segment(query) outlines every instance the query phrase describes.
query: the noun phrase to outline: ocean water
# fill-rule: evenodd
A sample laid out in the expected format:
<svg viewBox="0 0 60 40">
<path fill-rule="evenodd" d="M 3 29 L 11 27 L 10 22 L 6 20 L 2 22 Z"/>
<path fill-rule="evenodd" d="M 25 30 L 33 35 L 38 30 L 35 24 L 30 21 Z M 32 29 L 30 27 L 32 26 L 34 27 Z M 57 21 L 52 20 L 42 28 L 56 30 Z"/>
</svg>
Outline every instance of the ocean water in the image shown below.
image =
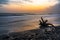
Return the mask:
<svg viewBox="0 0 60 40">
<path fill-rule="evenodd" d="M 39 23 L 40 17 L 43 17 L 45 21 L 47 19 L 49 23 L 51 23 L 56 26 L 60 26 L 60 14 L 43 14 L 41 15 L 28 15 L 16 16 L 0 16 L 0 34 L 3 34 L 13 32 L 19 32 L 29 30 L 35 29 L 39 28 Z"/>
</svg>

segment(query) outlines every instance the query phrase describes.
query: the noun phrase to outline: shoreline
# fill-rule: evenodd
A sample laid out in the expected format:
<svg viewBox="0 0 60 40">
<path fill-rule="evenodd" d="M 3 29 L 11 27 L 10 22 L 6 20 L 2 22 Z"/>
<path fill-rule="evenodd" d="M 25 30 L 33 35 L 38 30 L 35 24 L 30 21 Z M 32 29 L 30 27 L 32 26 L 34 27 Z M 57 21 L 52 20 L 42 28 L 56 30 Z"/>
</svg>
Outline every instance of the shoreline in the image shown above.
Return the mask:
<svg viewBox="0 0 60 40">
<path fill-rule="evenodd" d="M 57 39 L 58 40 L 60 39 L 60 33 L 59 29 L 60 31 L 60 26 L 59 26 L 57 27 L 56 27 L 55 31 L 50 31 L 46 32 L 42 30 L 44 29 L 40 30 L 42 29 L 35 29 L 37 30 L 33 29 L 35 30 L 30 30 L 22 32 L 16 32 L 10 33 L 7 35 L 2 35 L 1 34 L 0 39 L 7 40 L 24 40 L 22 39 L 30 40 L 28 39 L 32 40 L 44 40 L 42 39 L 47 40 L 49 37 L 49 40 L 52 39 L 53 40 Z M 48 36 L 48 37 L 47 38 L 47 36 Z M 12 37 L 12 38 L 11 39 L 11 37 Z M 51 37 L 52 37 L 52 38 L 51 39 Z M 38 39 L 36 39 L 36 38 L 37 38 Z"/>
</svg>

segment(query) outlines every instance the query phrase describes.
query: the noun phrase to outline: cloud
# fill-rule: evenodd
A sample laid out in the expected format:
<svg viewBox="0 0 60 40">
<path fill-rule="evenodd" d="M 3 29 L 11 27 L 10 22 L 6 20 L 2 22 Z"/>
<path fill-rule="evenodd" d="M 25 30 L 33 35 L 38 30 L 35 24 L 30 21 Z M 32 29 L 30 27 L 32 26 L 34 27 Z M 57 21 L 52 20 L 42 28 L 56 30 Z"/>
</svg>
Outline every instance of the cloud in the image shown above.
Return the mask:
<svg viewBox="0 0 60 40">
<path fill-rule="evenodd" d="M 55 5 L 46 10 L 46 12 L 51 13 L 60 13 L 60 3 L 59 3 Z"/>
<path fill-rule="evenodd" d="M 60 3 L 60 0 L 57 0 L 58 3 Z"/>
<path fill-rule="evenodd" d="M 60 1 L 60 0 L 57 0 L 59 1 Z"/>
<path fill-rule="evenodd" d="M 24 3 L 23 0 L 9 0 L 9 3 L 14 4 L 23 4 Z"/>
<path fill-rule="evenodd" d="M 1 7 L 2 7 L 1 3 L 0 6 Z"/>
<path fill-rule="evenodd" d="M 33 2 L 30 0 L 22 0 L 28 2 Z"/>
<path fill-rule="evenodd" d="M 0 7 L 0 13 L 4 13 L 5 12 L 5 8 Z"/>
<path fill-rule="evenodd" d="M 0 0 L 0 4 L 7 4 L 8 2 L 8 0 Z"/>
</svg>

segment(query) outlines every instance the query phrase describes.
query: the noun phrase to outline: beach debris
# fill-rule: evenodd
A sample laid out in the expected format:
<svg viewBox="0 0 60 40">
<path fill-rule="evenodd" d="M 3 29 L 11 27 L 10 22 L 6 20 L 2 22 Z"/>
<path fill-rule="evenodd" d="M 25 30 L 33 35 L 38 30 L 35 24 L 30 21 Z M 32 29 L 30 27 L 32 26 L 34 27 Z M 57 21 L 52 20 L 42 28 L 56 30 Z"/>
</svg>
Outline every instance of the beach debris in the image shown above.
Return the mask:
<svg viewBox="0 0 60 40">
<path fill-rule="evenodd" d="M 41 30 L 41 28 L 46 29 L 51 28 L 51 30 L 55 30 L 55 26 L 53 24 L 49 23 L 48 24 L 48 20 L 44 20 L 41 16 L 41 20 L 39 20 L 40 24 L 39 22 L 40 28 Z"/>
</svg>

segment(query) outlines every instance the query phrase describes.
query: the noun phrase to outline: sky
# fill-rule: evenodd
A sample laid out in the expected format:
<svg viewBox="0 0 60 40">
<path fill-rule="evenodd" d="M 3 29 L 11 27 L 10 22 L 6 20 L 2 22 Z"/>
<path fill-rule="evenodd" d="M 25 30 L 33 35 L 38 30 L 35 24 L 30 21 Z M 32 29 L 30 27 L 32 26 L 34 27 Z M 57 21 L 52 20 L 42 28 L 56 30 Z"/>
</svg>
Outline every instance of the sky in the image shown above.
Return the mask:
<svg viewBox="0 0 60 40">
<path fill-rule="evenodd" d="M 60 4 L 59 1 L 60 3 L 60 0 L 0 0 L 0 13 L 39 13 L 46 10 L 47 8 L 51 8 L 51 7 L 56 5 L 56 4 Z"/>
</svg>

